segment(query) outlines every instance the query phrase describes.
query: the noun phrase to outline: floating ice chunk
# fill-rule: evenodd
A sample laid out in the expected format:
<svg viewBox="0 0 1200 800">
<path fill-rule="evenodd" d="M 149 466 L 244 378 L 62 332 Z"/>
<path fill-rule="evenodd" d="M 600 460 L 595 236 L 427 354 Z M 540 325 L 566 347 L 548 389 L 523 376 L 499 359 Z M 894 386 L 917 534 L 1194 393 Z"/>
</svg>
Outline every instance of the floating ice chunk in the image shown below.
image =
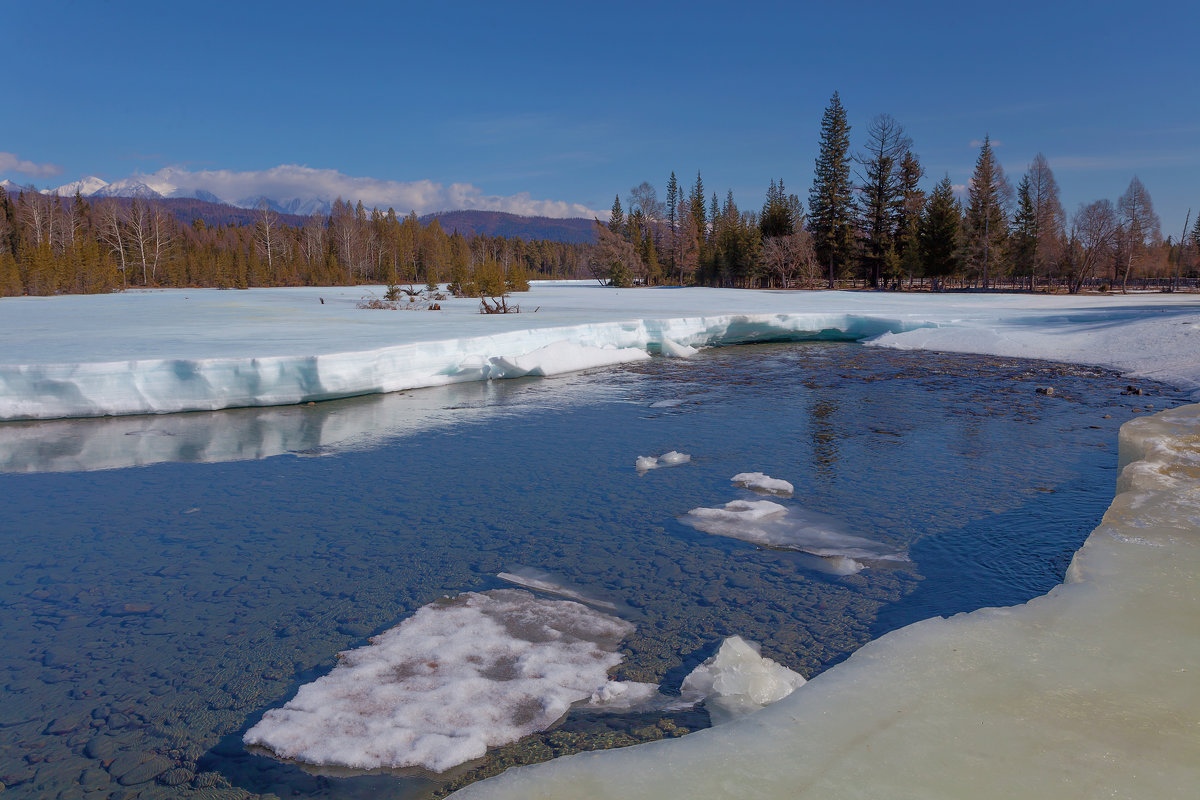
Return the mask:
<svg viewBox="0 0 1200 800">
<path fill-rule="evenodd" d="M 524 567 L 517 567 L 511 572 L 501 572 L 496 575 L 501 580 L 533 590 L 556 595 L 581 602 L 592 606 L 615 610 L 616 606 L 614 603 L 592 597 L 583 592 L 569 586 L 565 581 L 549 573 Z"/>
<path fill-rule="evenodd" d="M 833 518 L 813 512 L 791 509 L 769 500 L 748 501 L 735 499 L 722 507 L 693 509 L 679 518 L 681 522 L 705 533 L 739 539 L 766 547 L 796 550 L 828 558 L 845 557 L 855 560 L 907 560 L 905 556 L 874 540 L 843 533 L 841 524 Z M 853 570 L 852 564 L 833 565 Z"/>
<path fill-rule="evenodd" d="M 666 467 L 680 465 L 690 462 L 691 455 L 672 450 L 658 457 L 648 456 L 639 456 L 635 462 L 635 467 L 639 472 L 643 472 L 661 467 Z"/>
<path fill-rule="evenodd" d="M 794 492 L 794 486 L 789 482 L 771 477 L 761 472 L 745 472 L 732 476 L 731 481 L 736 484 L 752 490 L 787 496 L 791 496 Z"/>
<path fill-rule="evenodd" d="M 663 356 L 687 358 L 692 356 L 699 352 L 698 349 L 684 344 L 678 343 L 670 339 L 664 337 L 661 342 L 661 349 Z"/>
<path fill-rule="evenodd" d="M 302 687 L 283 708 L 269 710 L 244 736 L 245 744 L 263 746 L 281 757 L 310 763 L 362 769 L 420 767 L 437 773 L 484 755 L 488 747 L 510 742 L 553 725 L 574 704 L 606 692 L 609 670 L 622 660 L 616 646 L 634 629 L 632 624 L 572 601 L 541 599 L 521 590 L 506 589 L 464 594 L 423 607 L 398 626 L 374 638 L 368 646 L 339 654 L 340 663 L 327 675 Z"/>
<path fill-rule="evenodd" d="M 594 692 L 588 702 L 588 707 L 598 710 L 611 711 L 629 711 L 652 710 L 662 708 L 666 699 L 659 691 L 657 684 L 628 681 L 609 681 Z"/>
<path fill-rule="evenodd" d="M 681 692 L 684 697 L 701 696 L 715 726 L 762 708 L 787 696 L 806 682 L 804 677 L 768 658 L 762 657 L 757 646 L 737 636 L 726 638 L 716 653 L 690 673 L 682 683 Z"/>
<path fill-rule="evenodd" d="M 492 369 L 490 378 L 510 378 L 530 376 L 550 376 L 579 370 L 649 359 L 648 353 L 640 348 L 632 347 L 619 348 L 586 346 L 565 341 L 556 341 L 521 356 L 512 358 L 500 356 L 490 358 Z"/>
</svg>

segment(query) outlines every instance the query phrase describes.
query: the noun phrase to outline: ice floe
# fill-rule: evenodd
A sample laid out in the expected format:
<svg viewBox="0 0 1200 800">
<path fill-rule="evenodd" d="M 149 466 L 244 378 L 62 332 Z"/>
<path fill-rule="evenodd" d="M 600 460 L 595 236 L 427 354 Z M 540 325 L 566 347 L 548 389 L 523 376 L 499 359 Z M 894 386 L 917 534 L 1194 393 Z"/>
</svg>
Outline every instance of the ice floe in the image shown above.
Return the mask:
<svg viewBox="0 0 1200 800">
<path fill-rule="evenodd" d="M 737 635 L 724 640 L 716 653 L 691 672 L 682 682 L 681 691 L 682 697 L 701 696 L 715 726 L 759 710 L 786 697 L 806 682 L 803 676 L 768 658 L 762 657 L 758 647 Z"/>
<path fill-rule="evenodd" d="M 620 692 L 608 686 L 608 671 L 622 660 L 616 646 L 634 629 L 630 623 L 569 600 L 544 600 L 521 590 L 503 589 L 480 593 L 467 593 L 426 606 L 395 628 L 373 638 L 368 646 L 339 654 L 339 663 L 329 674 L 301 687 L 294 698 L 281 708 L 269 710 L 244 736 L 245 744 L 264 747 L 280 757 L 318 765 L 339 765 L 358 769 L 419 767 L 436 773 L 483 756 L 488 748 L 552 726 L 573 704 L 594 698 L 612 703 Z M 641 687 L 624 687 L 637 695 Z"/>
<path fill-rule="evenodd" d="M 791 496 L 794 492 L 794 485 L 784 480 L 773 478 L 761 472 L 744 472 L 733 476 L 730 481 L 735 484 L 756 491 L 784 496 Z"/>
<path fill-rule="evenodd" d="M 635 468 L 640 472 L 644 472 L 663 467 L 677 466 L 691 462 L 691 455 L 672 450 L 665 453 L 659 456 L 639 456 L 635 461 Z"/>
<path fill-rule="evenodd" d="M 796 550 L 829 559 L 847 558 L 855 563 L 847 574 L 862 568 L 857 560 L 905 560 L 905 555 L 880 542 L 844 532 L 844 526 L 833 517 L 801 509 L 791 508 L 769 500 L 739 500 L 731 501 L 720 507 L 702 507 L 691 510 L 680 518 L 681 522 L 703 532 L 738 539 L 769 548 Z M 836 562 L 841 568 L 851 567 L 847 562 Z"/>
</svg>

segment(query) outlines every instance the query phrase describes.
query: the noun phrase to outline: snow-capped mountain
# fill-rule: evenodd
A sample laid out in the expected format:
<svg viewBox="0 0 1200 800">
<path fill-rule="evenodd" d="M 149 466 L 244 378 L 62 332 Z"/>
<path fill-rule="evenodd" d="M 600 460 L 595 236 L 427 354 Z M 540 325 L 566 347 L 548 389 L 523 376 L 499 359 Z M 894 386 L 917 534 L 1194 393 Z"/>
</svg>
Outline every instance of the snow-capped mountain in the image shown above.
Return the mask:
<svg viewBox="0 0 1200 800">
<path fill-rule="evenodd" d="M 427 214 L 455 210 L 472 210 L 505 213 L 520 216 L 577 219 L 607 218 L 607 214 L 577 203 L 534 199 L 524 192 L 506 196 L 490 195 L 470 183 L 438 183 L 430 180 L 398 181 L 346 175 L 331 169 L 319 169 L 297 164 L 285 164 L 263 170 L 191 170 L 178 166 L 168 166 L 151 173 L 139 173 L 111 182 L 93 175 L 41 192 L 69 198 L 77 192 L 86 197 L 133 197 L 145 199 L 194 199 L 212 203 L 220 203 L 243 209 L 256 209 L 266 197 L 269 207 L 278 212 L 303 216 L 329 214 L 337 197 L 354 206 L 361 201 L 367 209 L 394 209 L 399 214 Z"/>
<path fill-rule="evenodd" d="M 135 177 L 122 180 L 107 184 L 88 196 L 107 197 L 129 197 L 143 199 L 160 199 L 166 196 Z"/>
<path fill-rule="evenodd" d="M 78 180 L 71 182 L 45 192 L 51 194 L 56 194 L 61 197 L 73 197 L 77 192 L 83 196 L 92 196 L 98 194 L 110 186 L 109 182 L 94 176 L 86 176 Z"/>
</svg>

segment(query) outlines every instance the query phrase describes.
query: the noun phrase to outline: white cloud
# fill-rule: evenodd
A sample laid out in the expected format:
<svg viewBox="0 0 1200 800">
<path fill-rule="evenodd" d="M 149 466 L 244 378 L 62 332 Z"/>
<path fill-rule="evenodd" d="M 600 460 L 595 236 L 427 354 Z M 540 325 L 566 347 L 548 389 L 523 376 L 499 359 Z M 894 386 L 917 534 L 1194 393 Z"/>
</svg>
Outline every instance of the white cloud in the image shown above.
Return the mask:
<svg viewBox="0 0 1200 800">
<path fill-rule="evenodd" d="M 42 164 L 19 158 L 16 154 L 5 152 L 0 152 L 0 172 L 15 172 L 34 177 L 48 177 L 60 174 L 63 169 L 57 165 L 48 163 Z"/>
<path fill-rule="evenodd" d="M 973 139 L 970 143 L 970 148 L 979 148 L 983 146 L 985 140 Z M 989 145 L 993 148 L 1003 147 L 1003 141 L 993 140 L 989 140 Z"/>
<path fill-rule="evenodd" d="M 427 180 L 404 182 L 349 176 L 332 169 L 315 169 L 299 165 L 281 165 L 266 170 L 248 171 L 213 170 L 191 171 L 181 167 L 166 167 L 153 173 L 134 176 L 162 194 L 190 194 L 198 190 L 209 192 L 226 202 L 238 203 L 264 196 L 281 203 L 297 198 L 331 201 L 338 197 L 351 203 L 361 202 L 368 208 L 394 208 L 399 215 L 414 211 L 419 215 L 440 211 L 471 209 L 500 211 L 529 216 L 564 217 L 593 217 L 601 214 L 581 204 L 562 201 L 533 199 L 527 192 L 510 195 L 489 195 L 470 183 L 442 184 Z"/>
</svg>

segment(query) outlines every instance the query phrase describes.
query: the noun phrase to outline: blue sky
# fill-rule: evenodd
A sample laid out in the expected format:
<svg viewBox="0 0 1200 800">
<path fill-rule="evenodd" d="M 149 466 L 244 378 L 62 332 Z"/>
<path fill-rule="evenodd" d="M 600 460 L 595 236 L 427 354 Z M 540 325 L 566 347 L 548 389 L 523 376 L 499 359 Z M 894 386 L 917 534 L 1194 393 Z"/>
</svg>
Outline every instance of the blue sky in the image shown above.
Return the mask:
<svg viewBox="0 0 1200 800">
<path fill-rule="evenodd" d="M 645 179 L 663 193 L 671 169 L 688 185 L 700 169 L 709 193 L 731 190 L 742 207 L 758 207 L 773 177 L 806 200 L 823 109 L 836 89 L 848 111 L 856 150 L 873 115 L 888 112 L 907 128 L 932 183 L 947 172 L 955 184 L 967 183 L 983 135 L 989 134 L 1014 185 L 1036 152 L 1047 154 L 1069 213 L 1081 202 L 1120 196 L 1136 173 L 1150 191 L 1167 233 L 1177 237 L 1189 206 L 1200 212 L 1200 13 L 1192 3 L 684 3 L 680 4 L 468 3 L 167 3 L 0 0 L 9 72 L 0 86 L 0 177 L 52 187 L 92 173 L 111 180 L 172 166 L 193 170 L 256 171 L 292 164 L 384 181 L 466 184 L 486 196 L 521 195 L 602 210 Z"/>
</svg>

